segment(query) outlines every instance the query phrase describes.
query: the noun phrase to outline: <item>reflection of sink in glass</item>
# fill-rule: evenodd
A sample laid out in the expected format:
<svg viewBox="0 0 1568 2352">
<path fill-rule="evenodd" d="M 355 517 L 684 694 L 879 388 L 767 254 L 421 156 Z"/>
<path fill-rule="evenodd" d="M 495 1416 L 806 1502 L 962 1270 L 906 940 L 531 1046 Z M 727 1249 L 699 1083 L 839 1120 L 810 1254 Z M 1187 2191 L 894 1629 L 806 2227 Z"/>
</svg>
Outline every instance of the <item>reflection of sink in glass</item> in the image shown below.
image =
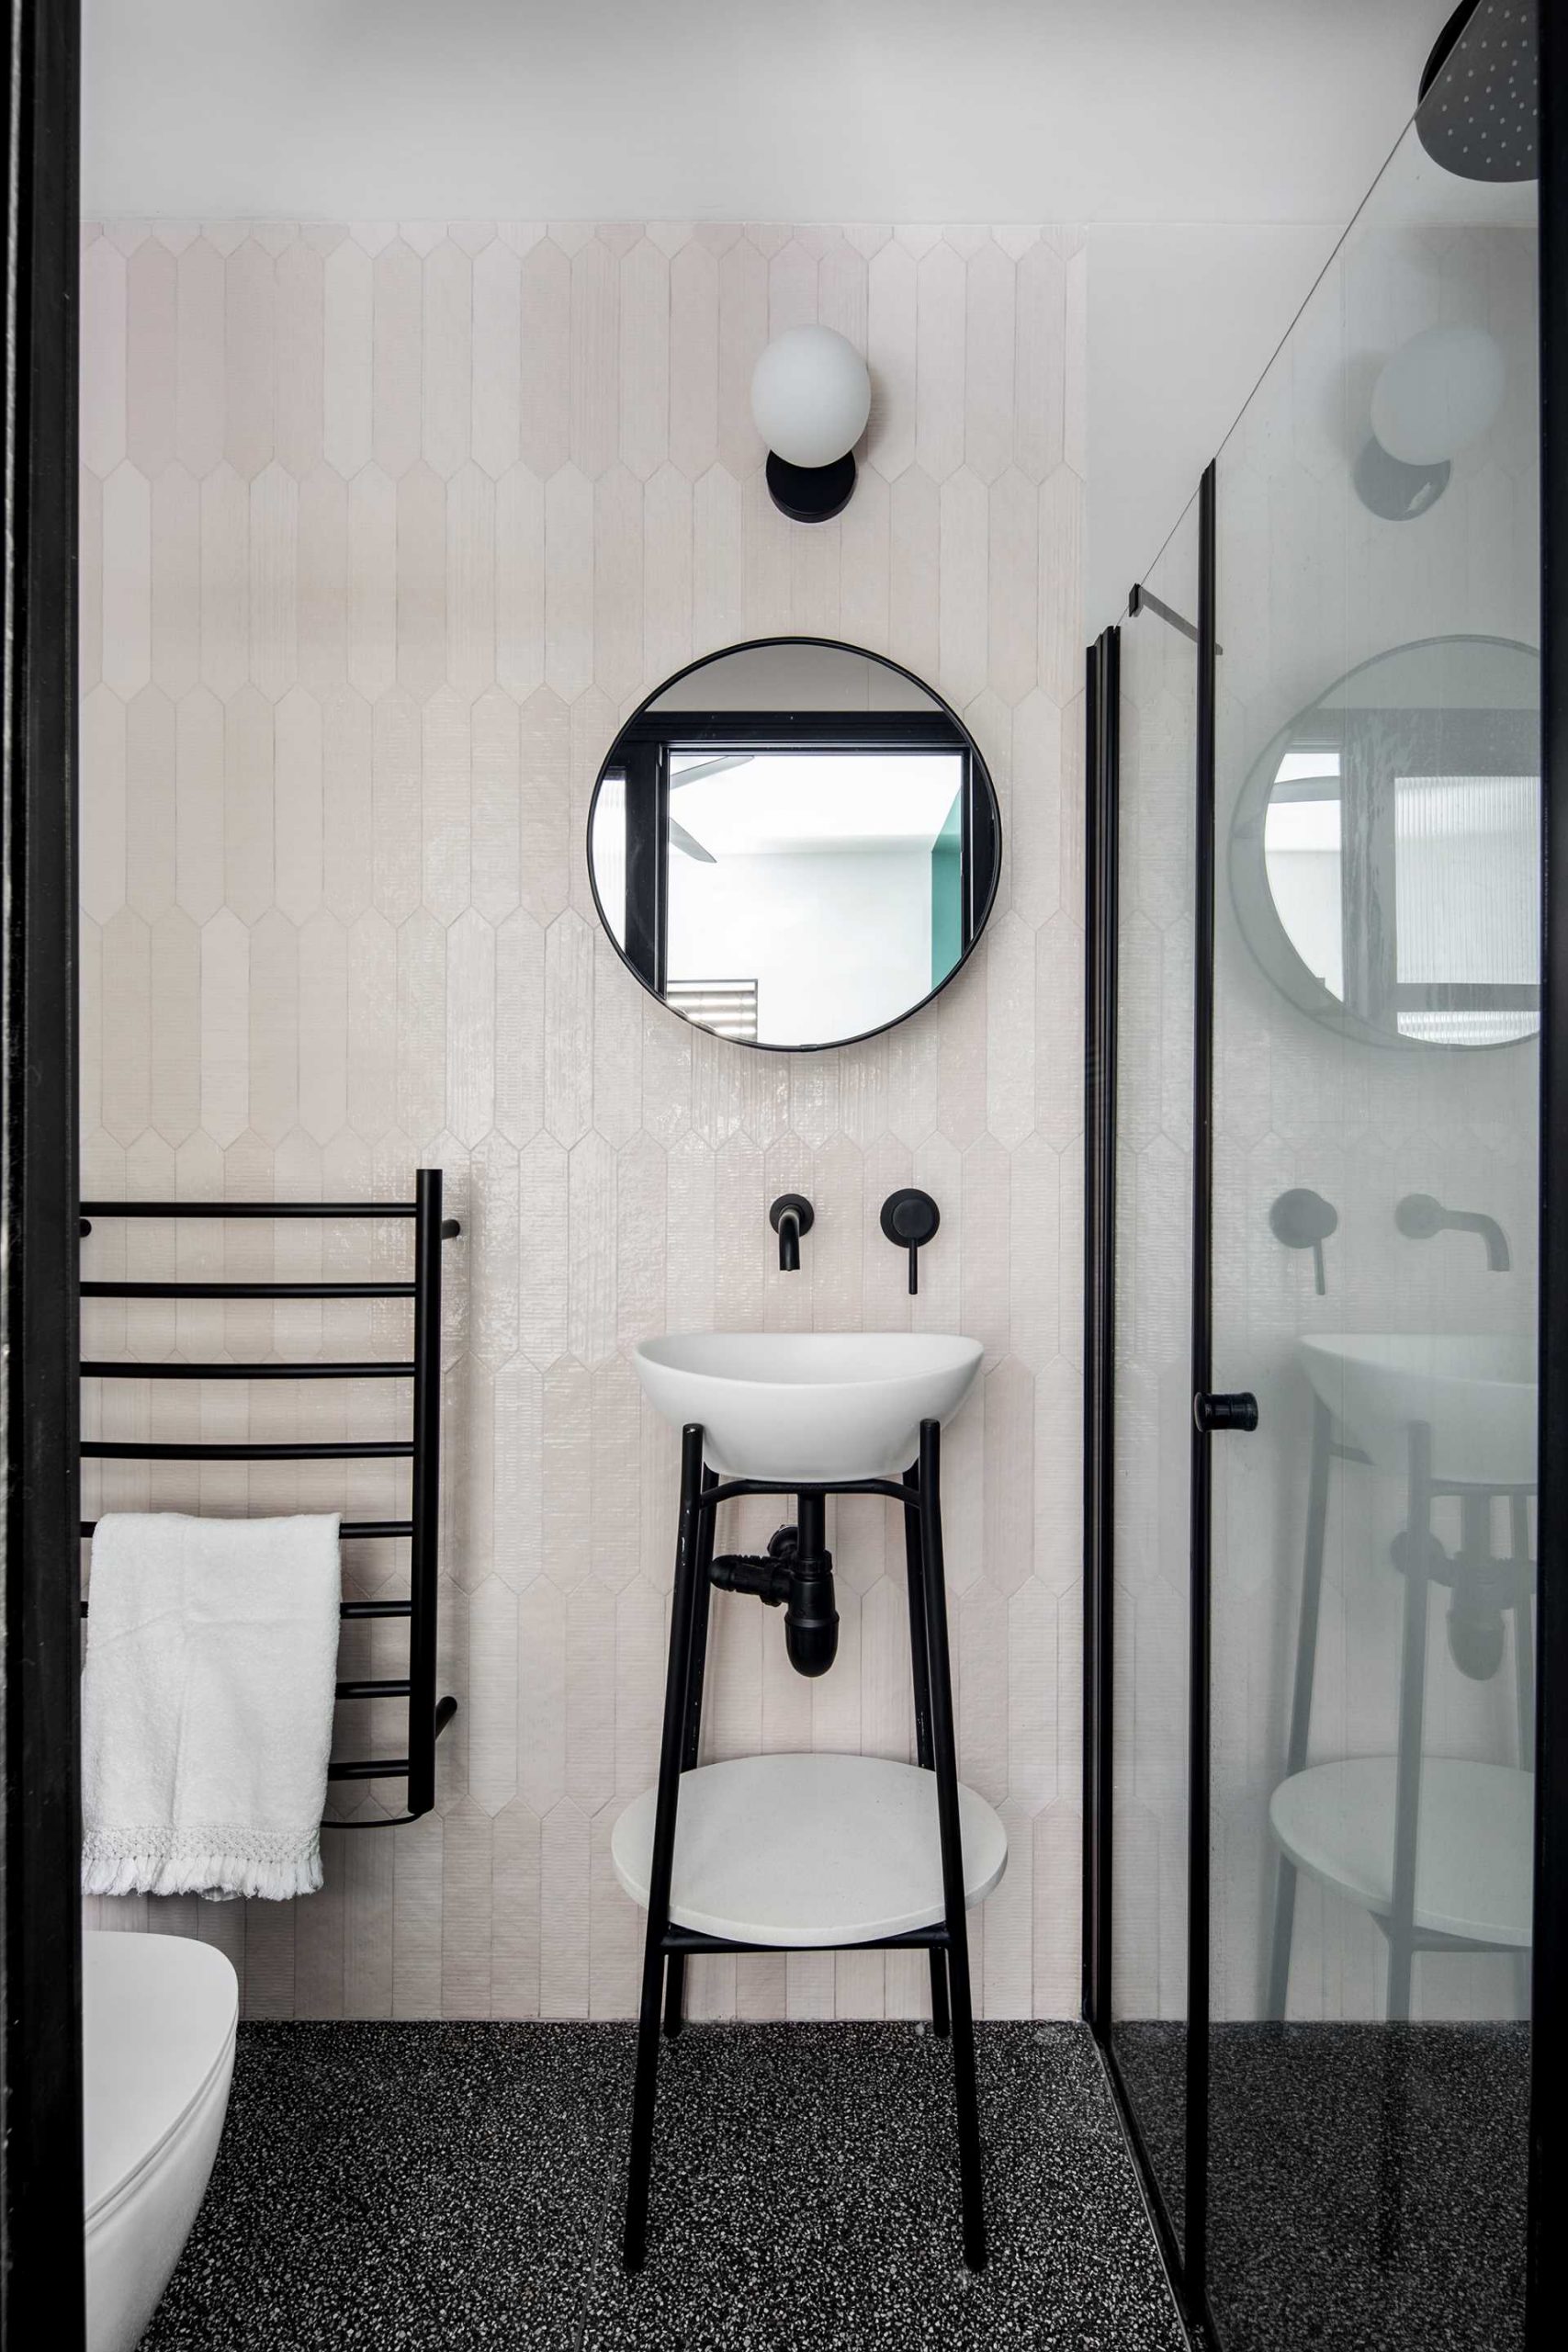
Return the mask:
<svg viewBox="0 0 1568 2352">
<path fill-rule="evenodd" d="M 1441 1480 L 1467 1480 L 1495 1487 L 1534 1484 L 1536 1466 L 1536 1351 L 1533 1335 L 1357 1334 L 1301 1339 L 1303 1363 L 1315 1393 L 1352 1441 L 1382 1470 L 1403 1475 L 1407 1467 L 1407 1431 L 1413 1422 L 1427 1422 L 1432 1430 L 1432 1474 Z"/>
</svg>

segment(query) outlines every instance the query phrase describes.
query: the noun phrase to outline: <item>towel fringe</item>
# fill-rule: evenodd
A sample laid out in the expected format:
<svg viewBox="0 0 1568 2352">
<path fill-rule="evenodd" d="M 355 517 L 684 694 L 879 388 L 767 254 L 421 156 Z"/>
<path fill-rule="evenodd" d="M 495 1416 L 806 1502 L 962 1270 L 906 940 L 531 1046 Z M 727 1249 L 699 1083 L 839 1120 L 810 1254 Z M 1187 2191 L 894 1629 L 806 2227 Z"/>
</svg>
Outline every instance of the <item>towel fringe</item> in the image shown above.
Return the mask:
<svg viewBox="0 0 1568 2352">
<path fill-rule="evenodd" d="M 324 1881 L 318 1838 L 295 1856 L 261 1860 L 232 1849 L 219 1849 L 178 1855 L 84 1853 L 82 1881 L 84 1893 L 106 1896 L 197 1894 L 210 1900 L 252 1899 L 283 1901 L 320 1891 Z"/>
</svg>

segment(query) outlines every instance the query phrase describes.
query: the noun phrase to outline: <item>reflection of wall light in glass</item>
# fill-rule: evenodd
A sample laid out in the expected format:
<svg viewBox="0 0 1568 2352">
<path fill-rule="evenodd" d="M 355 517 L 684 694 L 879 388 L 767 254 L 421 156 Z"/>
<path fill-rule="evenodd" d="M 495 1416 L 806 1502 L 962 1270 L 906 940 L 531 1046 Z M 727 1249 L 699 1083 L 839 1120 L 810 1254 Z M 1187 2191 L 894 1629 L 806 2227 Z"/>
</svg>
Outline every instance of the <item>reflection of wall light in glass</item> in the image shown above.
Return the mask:
<svg viewBox="0 0 1568 2352">
<path fill-rule="evenodd" d="M 1503 354 L 1492 334 L 1477 327 L 1442 326 L 1419 334 L 1393 355 L 1380 372 L 1371 395 L 1371 418 L 1374 433 L 1387 453 L 1407 465 L 1430 465 L 1458 453 L 1486 431 L 1499 409 L 1506 385 Z"/>
<path fill-rule="evenodd" d="M 1389 356 L 1375 381 L 1371 401 L 1371 436 L 1357 459 L 1354 480 L 1363 504 L 1384 520 L 1409 520 L 1427 511 L 1442 494 L 1449 482 L 1452 458 L 1488 429 L 1501 405 L 1506 386 L 1506 363 L 1497 342 L 1484 328 L 1439 325 L 1416 335 Z"/>
</svg>

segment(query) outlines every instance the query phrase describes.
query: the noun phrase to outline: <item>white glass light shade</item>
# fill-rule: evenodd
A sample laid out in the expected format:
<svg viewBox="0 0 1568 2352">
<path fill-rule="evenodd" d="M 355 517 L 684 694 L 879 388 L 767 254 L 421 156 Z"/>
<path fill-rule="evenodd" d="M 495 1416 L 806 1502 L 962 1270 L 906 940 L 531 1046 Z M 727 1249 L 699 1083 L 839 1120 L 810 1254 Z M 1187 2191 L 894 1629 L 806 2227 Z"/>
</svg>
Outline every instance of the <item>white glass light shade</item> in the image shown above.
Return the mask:
<svg viewBox="0 0 1568 2352">
<path fill-rule="evenodd" d="M 751 386 L 752 415 L 769 450 L 795 467 L 819 468 L 832 464 L 852 450 L 866 426 L 872 395 L 866 363 L 845 338 L 827 327 L 808 325 L 789 330 L 769 344 L 756 365 Z"/>
<path fill-rule="evenodd" d="M 1500 406 L 1506 385 L 1503 353 L 1494 337 L 1481 327 L 1436 327 L 1417 335 L 1389 357 L 1375 382 L 1371 401 L 1371 422 L 1378 442 L 1393 457 L 1409 465 L 1432 465 L 1450 458 L 1485 431 Z"/>
</svg>

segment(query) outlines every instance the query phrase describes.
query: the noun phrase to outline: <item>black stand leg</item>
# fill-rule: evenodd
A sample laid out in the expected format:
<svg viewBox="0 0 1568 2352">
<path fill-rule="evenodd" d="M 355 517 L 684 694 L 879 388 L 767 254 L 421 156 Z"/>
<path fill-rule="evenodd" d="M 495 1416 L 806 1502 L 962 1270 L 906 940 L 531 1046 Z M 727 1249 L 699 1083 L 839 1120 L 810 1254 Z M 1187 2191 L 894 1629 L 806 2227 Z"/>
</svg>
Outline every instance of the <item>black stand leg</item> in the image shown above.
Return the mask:
<svg viewBox="0 0 1568 2352">
<path fill-rule="evenodd" d="M 932 1769 L 930 1664 L 920 1538 L 920 1521 L 918 1506 L 905 1507 L 905 1536 L 917 1761 L 922 1769 Z M 933 2034 L 945 2039 L 950 2030 L 947 1971 L 944 1953 L 934 1946 L 929 1952 Z M 919 1476 L 918 1463 L 908 1473 L 908 1483 L 916 1486 Z"/>
<path fill-rule="evenodd" d="M 667 2038 L 673 2039 L 682 2031 L 684 2023 L 683 2009 L 685 1973 L 685 1954 L 676 1953 L 668 1956 L 665 1965 L 663 2030 Z"/>
<path fill-rule="evenodd" d="M 703 1430 L 694 1423 L 683 1430 L 681 1504 L 640 2006 L 623 2257 L 627 2270 L 640 2269 L 644 2260 L 656 2091 L 664 1936 L 667 1932 L 680 1779 L 688 1732 L 692 1648 L 698 1581 L 696 1573 L 702 1516 L 697 1508 L 703 1476 Z"/>
<path fill-rule="evenodd" d="M 686 1665 L 682 1771 L 694 1770 L 698 1759 L 710 1593 L 709 1577 L 715 1546 L 716 1511 L 699 1513 L 694 1566 L 696 1586 L 693 1598 L 691 1635 Z M 665 1975 L 664 2033 L 673 2039 L 682 2029 L 686 1963 L 685 1954 L 674 1953 L 667 1958 Z M 715 1474 L 704 1468 L 701 1484 L 705 1491 L 717 1481 Z"/>
<path fill-rule="evenodd" d="M 964 2259 L 970 2269 L 982 2268 L 987 2254 L 973 2021 L 941 1522 L 939 1422 L 921 1423 L 919 1453 L 919 1519 L 930 1690 L 932 1757 L 936 1782 L 944 1902 Z"/>
<path fill-rule="evenodd" d="M 942 1951 L 933 1947 L 929 1951 L 932 2033 L 938 2039 L 948 2039 L 951 2031 L 951 2021 L 946 1959 Z"/>
</svg>

